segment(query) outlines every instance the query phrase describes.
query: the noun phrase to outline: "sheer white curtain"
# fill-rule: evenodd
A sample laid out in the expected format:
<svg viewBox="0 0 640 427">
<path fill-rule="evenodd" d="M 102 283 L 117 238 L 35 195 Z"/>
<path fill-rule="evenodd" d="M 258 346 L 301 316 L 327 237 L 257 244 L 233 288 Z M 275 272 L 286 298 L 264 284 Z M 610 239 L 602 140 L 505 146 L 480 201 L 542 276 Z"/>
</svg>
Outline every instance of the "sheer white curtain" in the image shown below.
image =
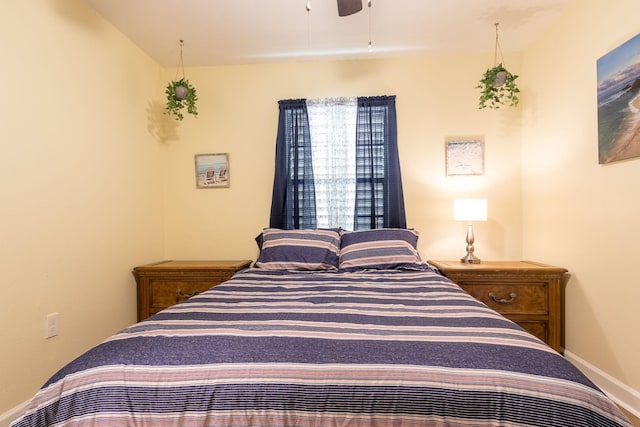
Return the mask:
<svg viewBox="0 0 640 427">
<path fill-rule="evenodd" d="M 310 99 L 306 101 L 308 113 L 313 161 L 313 170 L 315 185 L 317 228 L 341 227 L 353 231 L 354 223 L 355 195 L 356 187 L 356 141 L 357 97 L 343 98 Z"/>
</svg>

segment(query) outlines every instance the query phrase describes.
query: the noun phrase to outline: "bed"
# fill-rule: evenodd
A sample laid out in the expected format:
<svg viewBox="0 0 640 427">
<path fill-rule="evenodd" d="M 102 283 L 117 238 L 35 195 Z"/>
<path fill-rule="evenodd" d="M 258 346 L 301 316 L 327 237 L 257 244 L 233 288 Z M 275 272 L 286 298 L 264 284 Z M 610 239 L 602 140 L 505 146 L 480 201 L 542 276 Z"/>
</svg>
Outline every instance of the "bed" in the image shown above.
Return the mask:
<svg viewBox="0 0 640 427">
<path fill-rule="evenodd" d="M 255 267 L 239 272 L 230 280 L 117 333 L 61 369 L 40 390 L 13 427 L 58 426 L 545 426 L 632 426 L 611 401 L 575 367 L 541 341 L 464 292 L 461 288 L 429 267 L 417 256 L 417 233 L 411 230 L 381 230 L 371 233 L 345 233 L 333 230 L 284 232 L 280 230 L 265 230 L 263 248 Z"/>
</svg>

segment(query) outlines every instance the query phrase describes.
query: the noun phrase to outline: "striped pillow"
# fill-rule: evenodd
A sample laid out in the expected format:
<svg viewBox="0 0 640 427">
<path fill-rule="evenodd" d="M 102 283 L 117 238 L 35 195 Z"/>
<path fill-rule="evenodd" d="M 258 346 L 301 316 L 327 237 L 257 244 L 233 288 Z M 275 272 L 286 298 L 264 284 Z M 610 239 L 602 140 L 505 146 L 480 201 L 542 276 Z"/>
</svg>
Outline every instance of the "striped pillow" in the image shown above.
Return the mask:
<svg viewBox="0 0 640 427">
<path fill-rule="evenodd" d="M 345 271 L 353 271 L 367 269 L 424 269 L 424 265 L 417 251 L 418 231 L 403 229 L 374 229 L 351 232 L 344 232 L 341 237 L 341 244 L 339 264 L 339 269 Z"/>
<path fill-rule="evenodd" d="M 263 237 L 262 250 L 254 266 L 262 269 L 279 270 L 337 270 L 339 261 L 339 252 L 340 236 L 337 230 L 326 230 L 321 229 L 313 230 L 294 230 L 266 229 L 262 233 Z"/>
</svg>

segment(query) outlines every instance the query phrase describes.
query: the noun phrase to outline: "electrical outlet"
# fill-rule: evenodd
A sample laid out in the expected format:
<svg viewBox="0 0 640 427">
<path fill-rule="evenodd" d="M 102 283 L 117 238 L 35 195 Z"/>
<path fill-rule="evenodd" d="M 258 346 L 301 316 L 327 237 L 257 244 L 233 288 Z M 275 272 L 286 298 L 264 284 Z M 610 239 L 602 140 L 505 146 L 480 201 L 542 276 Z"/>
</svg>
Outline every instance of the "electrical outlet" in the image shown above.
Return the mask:
<svg viewBox="0 0 640 427">
<path fill-rule="evenodd" d="M 56 313 L 52 313 L 47 315 L 46 318 L 46 338 L 50 338 L 58 335 L 58 319 L 59 315 L 56 311 Z"/>
</svg>

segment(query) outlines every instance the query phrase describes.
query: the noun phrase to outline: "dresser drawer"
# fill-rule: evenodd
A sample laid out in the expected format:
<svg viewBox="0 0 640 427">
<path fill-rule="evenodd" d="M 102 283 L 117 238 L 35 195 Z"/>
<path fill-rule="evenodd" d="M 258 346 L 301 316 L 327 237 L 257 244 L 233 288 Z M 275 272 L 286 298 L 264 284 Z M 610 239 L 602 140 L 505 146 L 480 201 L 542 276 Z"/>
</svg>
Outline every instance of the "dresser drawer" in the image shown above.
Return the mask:
<svg viewBox="0 0 640 427">
<path fill-rule="evenodd" d="M 548 323 L 543 321 L 518 321 L 517 323 L 526 330 L 530 333 L 543 341 L 547 342 L 549 338 L 548 327 Z"/>
<path fill-rule="evenodd" d="M 158 312 L 165 308 L 184 301 L 193 296 L 205 291 L 214 286 L 222 281 L 195 281 L 165 280 L 161 279 L 157 280 L 150 279 L 149 284 L 149 309 L 150 315 Z"/>
<path fill-rule="evenodd" d="M 184 261 L 166 261 L 135 267 L 133 271 L 137 284 L 138 310 L 138 320 L 142 320 L 166 308 L 186 300 L 191 297 L 207 290 L 231 278 L 236 272 L 250 266 L 251 260 L 227 261 L 207 261 L 188 260 Z"/>
<path fill-rule="evenodd" d="M 516 315 L 520 314 L 533 315 L 546 315 L 549 313 L 548 288 L 547 283 L 511 283 L 490 284 L 479 282 L 463 282 L 459 285 L 472 296 L 486 304 L 493 309 L 505 315 Z"/>
<path fill-rule="evenodd" d="M 459 285 L 468 293 L 488 306 L 518 324 L 533 335 L 543 340 L 558 352 L 562 352 L 563 322 L 562 318 L 563 302 L 563 294 L 560 287 L 567 269 L 528 261 L 484 261 L 479 264 L 468 264 L 457 261 L 429 261 L 433 266 Z"/>
</svg>

